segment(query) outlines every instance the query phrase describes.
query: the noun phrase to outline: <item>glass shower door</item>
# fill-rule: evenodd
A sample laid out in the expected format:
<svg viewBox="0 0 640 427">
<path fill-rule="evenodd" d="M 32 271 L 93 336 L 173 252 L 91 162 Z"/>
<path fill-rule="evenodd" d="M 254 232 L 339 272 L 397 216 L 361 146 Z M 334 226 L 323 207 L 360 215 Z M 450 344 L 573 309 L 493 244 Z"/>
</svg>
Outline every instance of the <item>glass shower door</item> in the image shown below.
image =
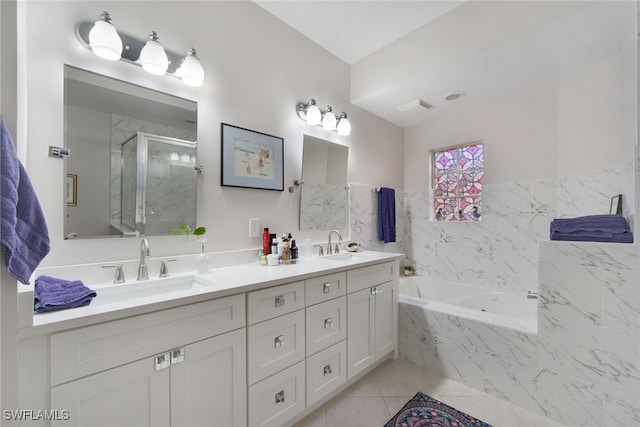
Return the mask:
<svg viewBox="0 0 640 427">
<path fill-rule="evenodd" d="M 142 147 L 138 148 L 138 153 L 146 158 L 145 169 L 141 175 L 142 181 L 142 196 L 140 218 L 140 229 L 143 234 L 152 235 L 170 234 L 172 230 L 183 224 L 188 224 L 193 230 L 196 226 L 196 173 L 195 169 L 196 161 L 196 143 L 183 140 L 138 132 L 138 138 Z"/>
</svg>

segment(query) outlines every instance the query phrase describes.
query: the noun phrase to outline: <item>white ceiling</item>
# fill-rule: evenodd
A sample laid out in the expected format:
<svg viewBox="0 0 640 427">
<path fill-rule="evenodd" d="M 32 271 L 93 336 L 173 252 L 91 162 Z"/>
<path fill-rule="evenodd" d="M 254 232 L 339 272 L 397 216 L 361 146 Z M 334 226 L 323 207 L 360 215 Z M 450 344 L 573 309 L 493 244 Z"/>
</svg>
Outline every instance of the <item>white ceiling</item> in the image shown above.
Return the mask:
<svg viewBox="0 0 640 427">
<path fill-rule="evenodd" d="M 463 3 L 462 1 L 314 1 L 276 1 L 254 1 L 261 7 L 287 24 L 349 64 L 353 63 L 424 25 Z"/>
<path fill-rule="evenodd" d="M 351 65 L 351 102 L 402 127 L 413 126 L 446 114 L 460 112 L 557 85 L 583 70 L 619 52 L 625 37 L 635 37 L 634 2 L 538 1 L 440 1 L 428 0 L 406 1 L 301 1 L 255 1 L 258 5 L 327 50 Z M 420 99 L 434 106 L 430 110 L 418 109 L 400 112 L 399 107 Z M 455 102 L 444 101 L 444 95 L 460 90 L 466 94 Z"/>
</svg>

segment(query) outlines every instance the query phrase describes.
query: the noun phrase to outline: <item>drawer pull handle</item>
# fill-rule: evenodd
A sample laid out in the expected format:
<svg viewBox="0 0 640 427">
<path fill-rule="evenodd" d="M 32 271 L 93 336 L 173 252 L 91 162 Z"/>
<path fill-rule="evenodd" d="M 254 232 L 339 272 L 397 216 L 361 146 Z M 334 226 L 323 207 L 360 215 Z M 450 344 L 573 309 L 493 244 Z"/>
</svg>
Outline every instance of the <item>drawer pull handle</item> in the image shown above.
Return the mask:
<svg viewBox="0 0 640 427">
<path fill-rule="evenodd" d="M 171 356 L 171 364 L 175 364 L 183 362 L 185 358 L 185 350 L 184 348 L 181 348 L 173 350 L 170 352 Z"/>
<path fill-rule="evenodd" d="M 323 286 L 323 293 L 330 293 L 331 289 L 331 283 L 325 283 Z"/>
<path fill-rule="evenodd" d="M 169 367 L 171 363 L 170 358 L 170 354 L 168 353 L 164 353 L 166 354 L 159 355 L 155 357 L 154 358 L 155 371 L 157 371 L 168 368 Z"/>
<path fill-rule="evenodd" d="M 275 402 L 276 404 L 280 403 L 285 402 L 285 395 L 284 390 L 282 390 L 275 394 Z"/>
<path fill-rule="evenodd" d="M 279 307 L 284 306 L 285 302 L 285 300 L 284 295 L 279 295 L 275 297 L 275 307 Z"/>
<path fill-rule="evenodd" d="M 281 347 L 283 345 L 284 341 L 284 335 L 279 335 L 281 336 L 275 337 L 274 342 L 274 347 L 277 348 Z"/>
<path fill-rule="evenodd" d="M 380 293 L 381 292 L 379 287 L 377 286 L 375 286 L 371 288 L 371 295 L 375 295 Z"/>
<path fill-rule="evenodd" d="M 323 375 L 328 375 L 332 373 L 332 369 L 330 364 L 325 366 L 324 365 L 323 371 Z"/>
<path fill-rule="evenodd" d="M 331 318 L 327 318 L 329 319 L 325 319 L 324 324 L 324 328 L 327 329 L 331 328 L 333 323 L 333 319 Z"/>
</svg>

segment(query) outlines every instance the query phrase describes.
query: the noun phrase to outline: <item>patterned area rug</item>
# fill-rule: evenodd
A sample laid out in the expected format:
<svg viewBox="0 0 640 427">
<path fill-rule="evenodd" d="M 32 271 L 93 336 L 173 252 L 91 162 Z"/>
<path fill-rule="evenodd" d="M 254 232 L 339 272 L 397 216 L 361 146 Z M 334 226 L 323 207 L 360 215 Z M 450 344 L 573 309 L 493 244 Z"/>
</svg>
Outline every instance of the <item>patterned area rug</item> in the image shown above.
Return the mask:
<svg viewBox="0 0 640 427">
<path fill-rule="evenodd" d="M 425 394 L 418 392 L 395 416 L 391 418 L 384 427 L 424 427 L 428 426 L 433 427 L 490 427 L 492 426 L 453 408 Z"/>
</svg>

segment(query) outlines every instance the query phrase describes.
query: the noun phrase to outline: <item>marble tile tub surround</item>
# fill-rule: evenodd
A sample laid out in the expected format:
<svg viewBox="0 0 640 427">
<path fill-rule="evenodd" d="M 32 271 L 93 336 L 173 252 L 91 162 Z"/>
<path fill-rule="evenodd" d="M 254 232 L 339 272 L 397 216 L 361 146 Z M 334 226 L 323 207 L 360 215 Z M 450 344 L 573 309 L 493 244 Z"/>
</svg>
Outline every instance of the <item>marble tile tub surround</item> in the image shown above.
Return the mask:
<svg viewBox="0 0 640 427">
<path fill-rule="evenodd" d="M 634 169 L 632 161 L 620 168 L 601 170 L 553 179 L 544 179 L 484 185 L 483 194 L 483 220 L 479 222 L 451 223 L 430 221 L 430 190 L 405 193 L 406 230 L 403 245 L 405 252 L 419 275 L 477 285 L 525 291 L 538 289 L 538 243 L 549 241 L 549 224 L 555 217 L 573 217 L 592 214 L 608 213 L 611 196 L 621 193 L 623 188 L 633 188 Z M 625 212 L 632 229 L 635 222 L 634 208 L 635 198 L 632 193 L 626 197 Z"/>
<path fill-rule="evenodd" d="M 400 304 L 400 355 L 421 366 L 426 366 L 451 378 L 568 425 L 617 426 L 640 425 L 640 267 L 637 245 L 628 245 L 593 243 L 545 242 L 540 244 L 539 334 L 525 337 L 519 335 L 497 334 L 491 327 L 424 311 L 420 306 Z"/>
</svg>

